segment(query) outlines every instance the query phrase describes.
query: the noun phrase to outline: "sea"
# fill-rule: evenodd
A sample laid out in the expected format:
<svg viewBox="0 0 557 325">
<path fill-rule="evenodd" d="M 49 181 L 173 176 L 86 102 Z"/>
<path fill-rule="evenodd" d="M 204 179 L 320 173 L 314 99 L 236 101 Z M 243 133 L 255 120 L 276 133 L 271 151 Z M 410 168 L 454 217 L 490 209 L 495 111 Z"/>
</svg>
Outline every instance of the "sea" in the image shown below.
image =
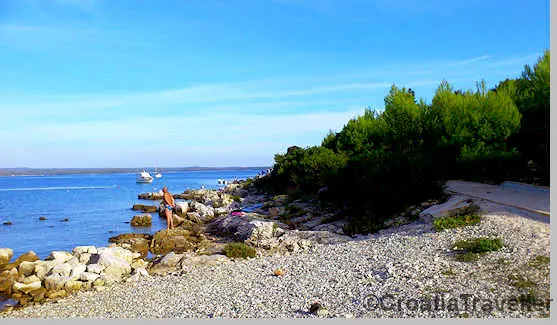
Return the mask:
<svg viewBox="0 0 557 325">
<path fill-rule="evenodd" d="M 218 179 L 231 180 L 235 178 L 242 179 L 255 176 L 262 169 L 243 169 L 235 170 L 211 170 L 168 172 L 163 172 L 163 177 L 159 179 L 155 178 L 152 183 L 136 183 L 136 173 L 77 174 L 69 175 L 27 176 L 0 176 L 0 248 L 11 248 L 14 252 L 14 258 L 28 251 L 34 251 L 42 260 L 53 251 L 71 251 L 75 246 L 84 245 L 105 246 L 109 245 L 108 238 L 124 233 L 153 233 L 166 228 L 166 220 L 153 213 L 153 223 L 151 227 L 132 227 L 129 222 L 133 216 L 142 213 L 131 209 L 135 203 L 158 205 L 158 201 L 139 200 L 137 196 L 141 193 L 159 191 L 166 185 L 172 194 L 181 193 L 188 189 L 198 189 L 202 187 L 216 189 L 225 186 L 218 184 Z"/>
</svg>

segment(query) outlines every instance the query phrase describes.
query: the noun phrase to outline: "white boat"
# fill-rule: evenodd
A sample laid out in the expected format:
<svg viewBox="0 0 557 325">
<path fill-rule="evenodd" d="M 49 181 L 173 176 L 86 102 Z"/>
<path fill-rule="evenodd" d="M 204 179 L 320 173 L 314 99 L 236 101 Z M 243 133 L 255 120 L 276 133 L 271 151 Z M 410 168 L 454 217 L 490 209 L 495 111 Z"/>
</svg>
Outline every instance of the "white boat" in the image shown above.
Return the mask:
<svg viewBox="0 0 557 325">
<path fill-rule="evenodd" d="M 162 178 L 162 174 L 159 172 L 157 172 L 154 177 L 157 178 Z"/>
<path fill-rule="evenodd" d="M 138 174 L 137 177 L 136 182 L 139 183 L 150 183 L 153 181 L 153 177 L 147 172 L 144 170 Z"/>
</svg>

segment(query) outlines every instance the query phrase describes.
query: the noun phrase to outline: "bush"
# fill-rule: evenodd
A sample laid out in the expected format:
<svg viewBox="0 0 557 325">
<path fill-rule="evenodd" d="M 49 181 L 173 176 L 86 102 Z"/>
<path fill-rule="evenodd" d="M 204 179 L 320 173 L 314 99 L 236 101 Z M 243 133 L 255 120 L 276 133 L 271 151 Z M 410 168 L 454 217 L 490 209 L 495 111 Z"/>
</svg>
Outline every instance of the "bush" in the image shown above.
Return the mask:
<svg viewBox="0 0 557 325">
<path fill-rule="evenodd" d="M 290 192 L 295 193 L 301 196 L 305 193 L 314 193 L 328 183 L 330 179 L 334 178 L 338 172 L 346 163 L 346 159 L 344 155 L 340 154 L 336 154 L 333 150 L 322 147 L 312 147 L 304 149 L 297 147 L 291 147 L 285 155 L 276 155 L 275 158 L 276 163 L 272 173 L 273 178 L 273 182 L 270 187 L 279 192 Z"/>
<path fill-rule="evenodd" d="M 453 216 L 438 218 L 433 221 L 433 229 L 437 232 L 447 229 L 457 228 L 467 226 L 479 224 L 481 220 L 480 216 L 476 214 L 471 215 Z"/>
<path fill-rule="evenodd" d="M 454 174 L 460 178 L 473 181 L 488 182 L 498 184 L 513 177 L 513 175 L 524 174 L 527 164 L 520 153 L 516 151 L 507 152 L 501 151 L 496 151 L 490 152 L 481 150 L 473 151 L 466 146 L 462 150 L 461 156 L 457 159 Z"/>
<path fill-rule="evenodd" d="M 367 108 L 362 115 L 349 120 L 339 133 L 330 131 L 319 146 L 304 148 L 293 146 L 284 154 L 276 154 L 272 174 L 257 181 L 256 187 L 272 193 L 287 193 L 292 199 L 315 194 L 320 188 L 327 188 L 319 197 L 324 205 L 338 208 L 350 224 L 346 228 L 347 233 L 373 231 L 381 228 L 384 220 L 405 211 L 410 206 L 443 196 L 443 185 L 446 180 L 454 178 L 497 183 L 529 173 L 529 178 L 545 178 L 548 174 L 550 166 L 544 162 L 547 157 L 549 102 L 549 52 L 532 69 L 527 66 L 520 80 L 510 80 L 491 90 L 487 90 L 485 82 L 478 83 L 476 90 L 456 90 L 446 81 L 441 82 L 430 105 L 416 98 L 413 90 L 393 86 L 385 99 L 385 109 L 382 113 Z M 450 227 L 474 221 L 474 217 L 440 221 L 445 223 L 439 227 Z M 518 131 L 528 133 L 515 139 Z M 528 129 L 530 125 L 540 129 L 536 131 Z M 521 123 L 522 115 L 528 120 Z M 534 143 L 529 143 L 526 139 L 533 139 Z"/>
<path fill-rule="evenodd" d="M 540 57 L 533 67 L 526 65 L 520 77 L 516 79 L 508 79 L 500 83 L 494 90 L 498 92 L 504 92 L 510 95 L 513 99 L 519 111 L 522 115 L 519 132 L 509 138 L 509 142 L 512 146 L 516 146 L 524 157 L 525 161 L 532 161 L 539 166 L 535 175 L 530 175 L 527 170 L 517 175 L 523 181 L 545 185 L 549 185 L 549 171 L 550 167 L 549 158 L 550 92 L 550 51 L 545 51 L 544 55 Z"/>
<path fill-rule="evenodd" d="M 474 261 L 478 259 L 484 254 L 488 252 L 500 250 L 503 246 L 502 241 L 498 238 L 493 239 L 482 237 L 480 238 L 474 238 L 466 240 L 457 241 L 454 245 L 458 251 L 457 256 L 457 260 L 466 262 L 470 261 Z"/>
<path fill-rule="evenodd" d="M 232 242 L 234 243 L 229 243 L 225 245 L 224 250 L 226 256 L 230 258 L 252 258 L 256 256 L 257 254 L 256 250 L 252 247 L 241 242 Z"/>
</svg>

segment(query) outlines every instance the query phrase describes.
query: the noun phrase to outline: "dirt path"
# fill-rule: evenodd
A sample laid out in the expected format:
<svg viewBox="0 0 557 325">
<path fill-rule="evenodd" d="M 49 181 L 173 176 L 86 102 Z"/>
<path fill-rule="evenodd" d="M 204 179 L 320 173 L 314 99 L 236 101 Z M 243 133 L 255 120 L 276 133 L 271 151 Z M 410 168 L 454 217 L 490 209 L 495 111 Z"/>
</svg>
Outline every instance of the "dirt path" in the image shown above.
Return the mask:
<svg viewBox="0 0 557 325">
<path fill-rule="evenodd" d="M 495 203 L 504 205 L 531 212 L 548 217 L 550 216 L 550 193 L 549 188 L 533 186 L 529 185 L 510 182 L 506 182 L 498 186 L 473 182 L 463 181 L 451 180 L 446 183 L 448 191 L 459 193 L 467 196 L 484 199 Z"/>
</svg>

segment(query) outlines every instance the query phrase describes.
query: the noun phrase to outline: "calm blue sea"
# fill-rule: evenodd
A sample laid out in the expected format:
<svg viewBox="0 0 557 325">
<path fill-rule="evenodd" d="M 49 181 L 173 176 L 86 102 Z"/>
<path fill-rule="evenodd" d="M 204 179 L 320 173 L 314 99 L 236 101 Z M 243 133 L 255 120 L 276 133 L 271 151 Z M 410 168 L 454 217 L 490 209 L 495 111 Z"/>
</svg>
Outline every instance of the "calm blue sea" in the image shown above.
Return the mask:
<svg viewBox="0 0 557 325">
<path fill-rule="evenodd" d="M 178 172 L 165 172 L 162 179 L 155 179 L 151 184 L 136 184 L 136 173 L 90 174 L 43 176 L 14 176 L 0 177 L 0 247 L 13 248 L 15 257 L 29 250 L 35 251 L 41 258 L 45 258 L 54 250 L 70 251 L 74 247 L 80 245 L 108 246 L 108 238 L 121 233 L 153 233 L 166 227 L 166 221 L 153 213 L 153 225 L 148 228 L 134 228 L 128 223 L 133 216 L 140 213 L 130 210 L 134 203 L 158 204 L 157 201 L 137 200 L 138 193 L 157 191 L 166 185 L 171 193 L 181 193 L 187 189 L 196 189 L 203 185 L 207 188 L 218 188 L 217 179 L 222 178 L 231 180 L 235 177 L 244 179 L 256 175 L 261 169 L 249 170 L 221 170 Z M 11 221 L 13 225 L 2 225 L 7 221 Z M 46 217 L 45 221 L 38 220 L 42 216 Z M 69 221 L 63 222 L 66 217 Z"/>
</svg>

